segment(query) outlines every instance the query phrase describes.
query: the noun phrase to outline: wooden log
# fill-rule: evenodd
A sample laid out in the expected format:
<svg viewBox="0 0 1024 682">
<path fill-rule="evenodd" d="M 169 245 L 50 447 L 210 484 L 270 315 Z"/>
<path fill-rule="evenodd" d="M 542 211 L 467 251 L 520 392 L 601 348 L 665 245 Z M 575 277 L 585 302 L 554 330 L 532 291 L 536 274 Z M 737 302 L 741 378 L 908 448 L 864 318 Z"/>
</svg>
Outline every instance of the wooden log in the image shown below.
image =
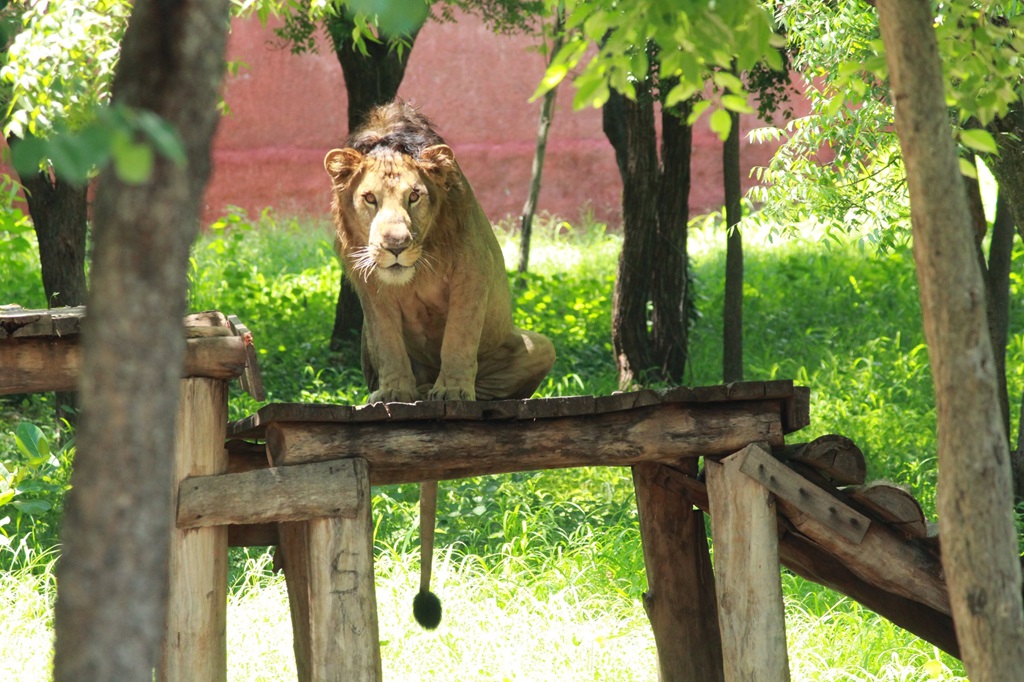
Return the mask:
<svg viewBox="0 0 1024 682">
<path fill-rule="evenodd" d="M 749 448 L 740 460 L 740 470 L 758 482 L 773 493 L 842 536 L 852 543 L 859 544 L 867 531 L 870 519 L 808 481 L 776 459 L 762 448 Z"/>
<path fill-rule="evenodd" d="M 849 503 L 862 509 L 871 516 L 885 522 L 890 526 L 912 537 L 923 538 L 928 534 L 927 524 L 921 506 L 908 490 L 887 481 L 876 481 L 864 486 L 845 490 Z"/>
<path fill-rule="evenodd" d="M 852 543 L 787 501 L 779 498 L 777 502 L 779 511 L 796 530 L 837 558 L 852 572 L 867 582 L 889 592 L 921 603 L 943 614 L 951 614 L 948 594 L 939 559 L 933 552 L 916 542 L 908 542 L 904 536 L 881 523 L 872 523 L 859 544 Z"/>
<path fill-rule="evenodd" d="M 804 444 L 792 445 L 773 453 L 781 459 L 803 464 L 813 469 L 836 485 L 859 485 L 864 483 L 866 474 L 866 465 L 864 456 L 859 447 L 848 438 L 837 435 L 826 435 Z"/>
<path fill-rule="evenodd" d="M 290 598 L 294 595 L 297 601 L 293 603 L 293 623 L 296 628 L 297 664 L 304 659 L 307 663 L 300 663 L 300 678 L 326 682 L 373 681 L 382 678 L 373 568 L 372 524 L 370 514 L 370 489 L 365 462 L 355 467 L 359 480 L 355 518 L 325 517 L 280 526 L 284 563 Z"/>
<path fill-rule="evenodd" d="M 667 461 L 734 451 L 757 439 L 780 445 L 783 439 L 778 402 L 745 403 L 742 409 L 719 405 L 695 407 L 683 404 L 662 404 L 628 412 L 523 422 L 432 421 L 390 423 L 387 428 L 359 423 L 271 423 L 266 426 L 267 451 L 277 466 L 345 457 L 366 458 L 372 470 L 385 469 L 394 472 L 393 480 L 403 478 L 403 472 L 416 471 L 417 478 L 405 478 L 409 481 L 423 480 L 423 472 L 458 469 L 468 476 L 582 466 L 630 465 L 645 461 Z M 427 479 L 438 480 L 440 476 L 426 475 Z"/>
<path fill-rule="evenodd" d="M 35 336 L 8 339 L 0 343 L 0 367 L 5 368 L 0 374 L 0 394 L 76 390 L 81 367 L 81 354 L 76 336 L 58 337 Z M 240 376 L 245 369 L 247 360 L 245 344 L 240 337 L 218 336 L 187 339 L 184 377 L 203 377 L 226 380 Z"/>
<path fill-rule="evenodd" d="M 656 463 L 643 463 L 633 466 L 633 472 L 648 588 L 643 597 L 644 607 L 653 629 L 657 648 L 661 682 L 714 682 L 724 680 L 721 641 L 718 624 L 714 574 L 711 566 L 703 515 L 686 496 L 676 494 L 662 483 L 670 474 L 667 467 Z M 679 464 L 696 473 L 696 460 Z"/>
<path fill-rule="evenodd" d="M 68 337 L 33 337 L 8 339 L 0 342 L 0 385 L 0 395 L 35 392 L 76 390 L 81 364 L 81 350 L 74 336 Z"/>
<path fill-rule="evenodd" d="M 706 461 L 707 487 L 712 517 L 712 532 L 714 540 L 716 581 L 725 678 L 726 682 L 780 682 L 790 680 L 777 540 L 777 524 L 774 499 L 767 489 L 740 470 L 744 460 L 752 451 L 765 452 L 759 445 L 750 445 L 739 452 L 719 462 Z"/>
<path fill-rule="evenodd" d="M 308 521 L 278 523 L 279 547 L 281 561 L 286 580 L 293 634 L 293 646 L 296 664 L 298 682 L 313 682 L 311 666 L 311 636 L 309 610 L 310 606 L 309 577 L 309 544 Z"/>
<path fill-rule="evenodd" d="M 177 523 L 179 528 L 205 527 L 218 525 L 297 521 L 322 516 L 355 516 L 356 510 L 358 481 L 367 474 L 356 470 L 367 465 L 363 460 L 345 459 L 257 470 L 241 473 L 228 473 L 212 476 L 189 477 L 179 485 Z"/>
<path fill-rule="evenodd" d="M 172 529 L 170 552 L 170 581 L 168 599 L 168 612 L 158 679 L 164 682 L 184 682 L 193 680 L 226 681 L 227 527 L 210 527 L 190 530 Z M 190 476 L 221 473 L 227 469 L 227 456 L 224 446 L 227 412 L 227 387 L 223 381 L 192 377 L 183 381 L 177 421 L 177 436 L 174 452 L 174 485 Z"/>
</svg>

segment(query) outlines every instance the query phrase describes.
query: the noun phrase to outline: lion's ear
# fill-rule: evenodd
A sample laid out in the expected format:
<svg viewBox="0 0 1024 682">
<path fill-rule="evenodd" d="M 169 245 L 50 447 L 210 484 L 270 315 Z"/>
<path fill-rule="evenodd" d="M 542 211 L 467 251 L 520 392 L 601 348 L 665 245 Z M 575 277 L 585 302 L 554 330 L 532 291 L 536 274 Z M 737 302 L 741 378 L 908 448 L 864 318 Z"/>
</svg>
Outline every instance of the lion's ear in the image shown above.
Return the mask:
<svg viewBox="0 0 1024 682">
<path fill-rule="evenodd" d="M 332 149 L 324 158 L 324 166 L 336 186 L 344 187 L 359 167 L 363 159 L 363 154 L 353 148 Z"/>
<path fill-rule="evenodd" d="M 451 148 L 444 144 L 438 144 L 426 148 L 421 151 L 418 157 L 421 167 L 441 184 L 449 187 L 458 183 L 458 169 L 454 153 Z"/>
</svg>

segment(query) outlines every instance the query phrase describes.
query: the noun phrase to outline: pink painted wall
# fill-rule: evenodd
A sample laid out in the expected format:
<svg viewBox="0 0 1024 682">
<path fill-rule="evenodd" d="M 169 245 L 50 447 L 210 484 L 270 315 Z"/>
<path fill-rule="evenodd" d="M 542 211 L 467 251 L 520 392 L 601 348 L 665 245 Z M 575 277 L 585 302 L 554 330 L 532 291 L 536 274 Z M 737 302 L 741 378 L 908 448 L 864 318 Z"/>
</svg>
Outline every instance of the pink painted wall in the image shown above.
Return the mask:
<svg viewBox="0 0 1024 682">
<path fill-rule="evenodd" d="M 214 173 L 205 198 L 204 220 L 211 220 L 224 213 L 228 205 L 237 205 L 254 214 L 269 205 L 280 213 L 325 216 L 329 208 L 328 185 L 321 161 L 328 150 L 341 144 L 347 134 L 345 88 L 341 70 L 327 39 L 321 40 L 319 54 L 293 55 L 278 43 L 271 29 L 252 19 L 233 23 L 228 58 L 248 64 L 226 82 L 223 94 L 232 114 L 222 121 L 214 146 Z M 456 24 L 427 23 L 416 41 L 399 95 L 420 107 L 451 145 L 486 212 L 494 221 L 520 212 L 527 194 L 540 103 L 528 101 L 545 68 L 532 37 L 495 35 L 476 18 L 463 17 Z M 602 132 L 600 110 L 572 111 L 572 91 L 566 87 L 560 93 L 549 141 L 539 208 L 575 222 L 585 207 L 614 224 L 619 221 L 621 187 L 612 150 Z M 701 120 L 696 129 L 691 208 L 695 213 L 713 210 L 721 206 L 721 144 Z M 746 144 L 742 154 L 745 179 L 750 166 L 766 164 L 771 150 Z M 741 124 L 745 131 L 762 124 L 751 117 Z"/>
</svg>

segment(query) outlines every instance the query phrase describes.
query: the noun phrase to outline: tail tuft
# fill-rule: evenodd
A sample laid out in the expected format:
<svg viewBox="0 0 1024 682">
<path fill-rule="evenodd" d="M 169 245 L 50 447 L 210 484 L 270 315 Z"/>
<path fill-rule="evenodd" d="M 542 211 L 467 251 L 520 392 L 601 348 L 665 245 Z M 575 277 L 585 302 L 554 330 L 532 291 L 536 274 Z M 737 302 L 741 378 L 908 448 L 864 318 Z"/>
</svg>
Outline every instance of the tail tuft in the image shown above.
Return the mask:
<svg viewBox="0 0 1024 682">
<path fill-rule="evenodd" d="M 441 620 L 442 614 L 442 609 L 440 600 L 436 595 L 429 591 L 419 591 L 415 597 L 413 603 L 413 614 L 416 620 L 424 629 L 433 630 L 437 628 Z"/>
</svg>

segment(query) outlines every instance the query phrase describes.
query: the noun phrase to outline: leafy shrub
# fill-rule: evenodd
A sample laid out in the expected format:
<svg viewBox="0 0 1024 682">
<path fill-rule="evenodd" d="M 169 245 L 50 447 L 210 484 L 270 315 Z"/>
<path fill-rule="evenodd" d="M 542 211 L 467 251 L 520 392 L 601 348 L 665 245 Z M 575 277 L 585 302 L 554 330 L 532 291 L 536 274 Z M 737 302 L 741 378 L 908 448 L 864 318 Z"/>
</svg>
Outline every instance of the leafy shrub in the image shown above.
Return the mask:
<svg viewBox="0 0 1024 682">
<path fill-rule="evenodd" d="M 74 446 L 69 442 L 55 451 L 51 450 L 50 441 L 38 426 L 22 421 L 14 435 L 18 455 L 0 462 L 0 557 L 4 558 L 0 565 L 32 564 L 34 557 L 49 552 L 57 543 L 59 526 L 65 494 L 70 487 L 69 483 Z"/>
</svg>

